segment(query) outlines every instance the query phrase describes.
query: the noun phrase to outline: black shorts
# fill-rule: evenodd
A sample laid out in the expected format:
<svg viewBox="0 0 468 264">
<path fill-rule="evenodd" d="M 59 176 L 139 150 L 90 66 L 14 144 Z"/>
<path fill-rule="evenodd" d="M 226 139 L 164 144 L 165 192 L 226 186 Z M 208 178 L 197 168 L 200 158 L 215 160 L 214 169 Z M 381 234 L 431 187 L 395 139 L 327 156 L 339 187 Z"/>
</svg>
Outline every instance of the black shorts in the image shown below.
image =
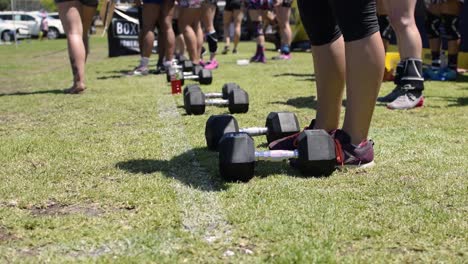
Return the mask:
<svg viewBox="0 0 468 264">
<path fill-rule="evenodd" d="M 228 11 L 240 10 L 242 6 L 242 0 L 226 0 L 225 10 Z"/>
<path fill-rule="evenodd" d="M 379 27 L 376 12 L 376 4 L 374 0 L 298 0 L 298 6 L 303 24 L 309 36 L 312 45 L 317 46 L 331 43 L 343 35 L 345 41 L 348 42 L 362 39 L 371 35 L 379 31 Z"/>
<path fill-rule="evenodd" d="M 86 6 L 93 7 L 97 7 L 98 5 L 98 0 L 78 0 L 81 4 Z M 54 3 L 59 3 L 71 1 L 78 1 L 76 0 L 53 0 L 56 2 Z"/>
</svg>

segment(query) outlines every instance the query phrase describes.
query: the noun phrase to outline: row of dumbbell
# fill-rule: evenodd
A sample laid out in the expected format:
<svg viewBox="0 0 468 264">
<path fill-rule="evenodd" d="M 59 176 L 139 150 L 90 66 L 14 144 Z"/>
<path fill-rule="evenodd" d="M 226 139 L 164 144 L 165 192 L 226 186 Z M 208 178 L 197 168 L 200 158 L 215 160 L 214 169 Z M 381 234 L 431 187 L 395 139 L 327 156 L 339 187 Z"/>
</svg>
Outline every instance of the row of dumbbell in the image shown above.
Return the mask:
<svg viewBox="0 0 468 264">
<path fill-rule="evenodd" d="M 189 60 L 181 56 L 178 61 L 177 65 L 172 67 L 173 68 L 166 73 L 167 82 L 171 82 L 171 76 L 175 75 L 175 71 L 180 71 L 180 77 L 183 86 L 185 80 L 191 80 L 198 81 L 200 84 L 207 85 L 211 84 L 213 79 L 212 71 L 205 69 L 200 65 L 193 65 L 192 61 Z"/>
<path fill-rule="evenodd" d="M 228 181 L 249 181 L 254 175 L 255 162 L 260 160 L 267 161 L 289 161 L 294 162 L 296 167 L 305 175 L 319 176 L 324 175 L 329 175 L 334 171 L 336 163 L 335 143 L 332 137 L 324 130 L 305 130 L 301 132 L 299 123 L 295 114 L 290 112 L 272 112 L 267 116 L 265 126 L 261 127 L 240 128 L 236 119 L 230 115 L 218 115 L 212 116 L 206 121 L 205 136 L 208 149 L 219 151 L 219 169 L 221 177 Z M 230 113 L 247 113 L 249 105 L 248 94 L 236 84 L 228 83 L 223 86 L 221 93 L 203 93 L 198 85 L 190 85 L 184 88 L 184 104 L 187 114 L 204 114 L 206 105 L 228 106 Z M 297 133 L 301 133 L 297 139 L 297 150 L 291 151 L 280 150 L 266 151 L 256 151 L 252 136 L 266 135 L 268 144 L 278 139 L 292 135 Z"/>
<path fill-rule="evenodd" d="M 205 128 L 205 136 L 207 147 L 211 150 L 219 150 L 219 168 L 220 174 L 226 181 L 249 181 L 254 175 L 254 169 L 255 161 L 261 160 L 266 161 L 285 161 L 293 159 L 297 168 L 305 175 L 311 175 L 315 176 L 331 174 L 335 167 L 336 161 L 334 140 L 330 135 L 323 130 L 305 130 L 297 137 L 297 150 L 293 151 L 278 150 L 270 151 L 255 151 L 253 136 L 265 135 L 268 143 L 300 132 L 300 126 L 295 114 L 290 112 L 271 112 L 266 119 L 265 127 L 261 127 L 239 128 L 237 121 L 232 115 L 218 115 L 212 116 L 207 120 Z"/>
</svg>

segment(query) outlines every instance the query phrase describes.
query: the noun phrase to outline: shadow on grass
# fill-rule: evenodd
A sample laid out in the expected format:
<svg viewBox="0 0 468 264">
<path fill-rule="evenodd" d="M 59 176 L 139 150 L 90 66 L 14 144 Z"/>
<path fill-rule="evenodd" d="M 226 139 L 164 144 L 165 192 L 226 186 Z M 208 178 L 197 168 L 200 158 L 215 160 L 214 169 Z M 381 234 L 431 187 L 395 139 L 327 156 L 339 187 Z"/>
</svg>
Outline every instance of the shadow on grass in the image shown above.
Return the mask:
<svg viewBox="0 0 468 264">
<path fill-rule="evenodd" d="M 462 74 L 464 75 L 460 75 L 458 76 L 456 81 L 459 82 L 468 82 L 468 74 Z"/>
<path fill-rule="evenodd" d="M 22 92 L 5 93 L 1 93 L 0 96 L 0 97 L 7 96 L 22 96 L 26 95 L 45 94 L 64 94 L 64 91 L 60 89 L 54 89 L 52 90 L 42 90 L 38 91 Z"/>
<path fill-rule="evenodd" d="M 291 106 L 298 108 L 311 108 L 316 110 L 317 108 L 317 103 L 316 96 L 309 96 L 307 97 L 298 97 L 289 99 L 286 101 L 277 101 L 269 103 L 271 104 L 283 104 Z M 342 100 L 342 106 L 346 108 L 346 100 Z"/>
<path fill-rule="evenodd" d="M 218 170 L 218 153 L 210 151 L 205 148 L 195 148 L 195 149 L 187 151 L 169 160 L 141 159 L 130 160 L 116 163 L 115 167 L 133 174 L 152 174 L 160 171 L 165 177 L 177 180 L 186 186 L 206 192 L 214 192 L 226 190 L 229 188 L 228 182 L 224 181 L 220 176 Z M 256 165 L 254 177 L 259 178 L 265 178 L 273 174 L 286 174 L 295 177 L 303 177 L 300 173 L 289 166 L 286 162 L 282 163 L 274 162 L 257 162 Z"/>
<path fill-rule="evenodd" d="M 281 77 L 292 77 L 303 78 L 302 81 L 315 81 L 315 74 L 301 73 L 283 73 L 279 74 L 276 74 L 272 76 L 276 78 Z"/>
<path fill-rule="evenodd" d="M 431 98 L 436 99 L 440 99 L 445 101 L 449 103 L 448 107 L 460 107 L 467 106 L 468 104 L 468 97 L 453 97 L 435 96 L 424 96 L 428 99 L 426 100 L 431 100 Z M 441 107 L 437 107 L 435 108 L 439 108 Z M 427 106 L 430 107 L 432 106 Z"/>
</svg>

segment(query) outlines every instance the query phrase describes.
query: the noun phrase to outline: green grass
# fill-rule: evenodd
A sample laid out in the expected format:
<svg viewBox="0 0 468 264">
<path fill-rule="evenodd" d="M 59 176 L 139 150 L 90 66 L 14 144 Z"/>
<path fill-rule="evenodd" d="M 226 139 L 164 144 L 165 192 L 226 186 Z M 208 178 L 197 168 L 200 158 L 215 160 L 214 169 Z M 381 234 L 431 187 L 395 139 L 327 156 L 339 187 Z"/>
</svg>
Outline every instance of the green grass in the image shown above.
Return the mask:
<svg viewBox="0 0 468 264">
<path fill-rule="evenodd" d="M 204 125 L 208 115 L 226 113 L 226 108 L 209 107 L 204 116 L 186 116 L 182 108 L 182 96 L 172 96 L 163 76 L 122 78 L 120 72 L 133 68 L 138 60 L 137 56 L 108 59 L 106 39 L 94 37 L 87 67 L 87 92 L 78 96 L 63 95 L 60 90 L 69 86 L 71 77 L 64 40 L 24 43 L 17 47 L 0 45 L 0 262 L 60 262 L 80 260 L 86 262 L 240 262 L 247 263 L 270 262 L 278 263 L 343 262 L 466 262 L 468 249 L 468 177 L 467 173 L 468 89 L 467 76 L 461 77 L 466 82 L 426 82 L 426 107 L 409 111 L 391 111 L 382 106 L 376 108 L 370 135 L 376 143 L 376 167 L 366 172 L 336 172 L 328 178 L 305 178 L 285 164 L 258 163 L 254 180 L 244 184 L 222 182 L 217 171 L 217 154 L 205 150 Z M 255 48 L 253 43 L 241 43 L 239 54 L 219 56 L 220 68 L 214 72 L 214 83 L 204 91 L 219 91 L 223 83 L 235 81 L 248 91 L 251 99 L 250 113 L 236 116 L 241 126 L 262 126 L 269 111 L 287 110 L 297 114 L 302 126 L 306 126 L 315 115 L 314 104 L 316 97 L 311 56 L 307 53 L 295 53 L 291 62 L 269 62 L 265 65 L 236 66 L 235 60 L 249 57 Z M 380 93 L 387 94 L 394 86 L 385 82 Z M 266 138 L 255 138 L 259 148 L 265 148 Z"/>
</svg>

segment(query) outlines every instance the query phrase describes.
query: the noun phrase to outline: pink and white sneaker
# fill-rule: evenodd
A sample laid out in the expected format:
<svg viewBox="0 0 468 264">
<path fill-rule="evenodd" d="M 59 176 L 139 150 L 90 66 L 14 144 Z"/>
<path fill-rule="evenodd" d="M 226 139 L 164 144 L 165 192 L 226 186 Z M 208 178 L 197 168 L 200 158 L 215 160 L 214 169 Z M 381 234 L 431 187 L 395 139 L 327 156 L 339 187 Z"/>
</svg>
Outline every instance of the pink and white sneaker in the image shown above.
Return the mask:
<svg viewBox="0 0 468 264">
<path fill-rule="evenodd" d="M 219 65 L 217 61 L 215 60 L 217 59 L 214 59 L 212 60 L 206 64 L 204 65 L 204 69 L 211 70 L 217 69 Z"/>
</svg>

